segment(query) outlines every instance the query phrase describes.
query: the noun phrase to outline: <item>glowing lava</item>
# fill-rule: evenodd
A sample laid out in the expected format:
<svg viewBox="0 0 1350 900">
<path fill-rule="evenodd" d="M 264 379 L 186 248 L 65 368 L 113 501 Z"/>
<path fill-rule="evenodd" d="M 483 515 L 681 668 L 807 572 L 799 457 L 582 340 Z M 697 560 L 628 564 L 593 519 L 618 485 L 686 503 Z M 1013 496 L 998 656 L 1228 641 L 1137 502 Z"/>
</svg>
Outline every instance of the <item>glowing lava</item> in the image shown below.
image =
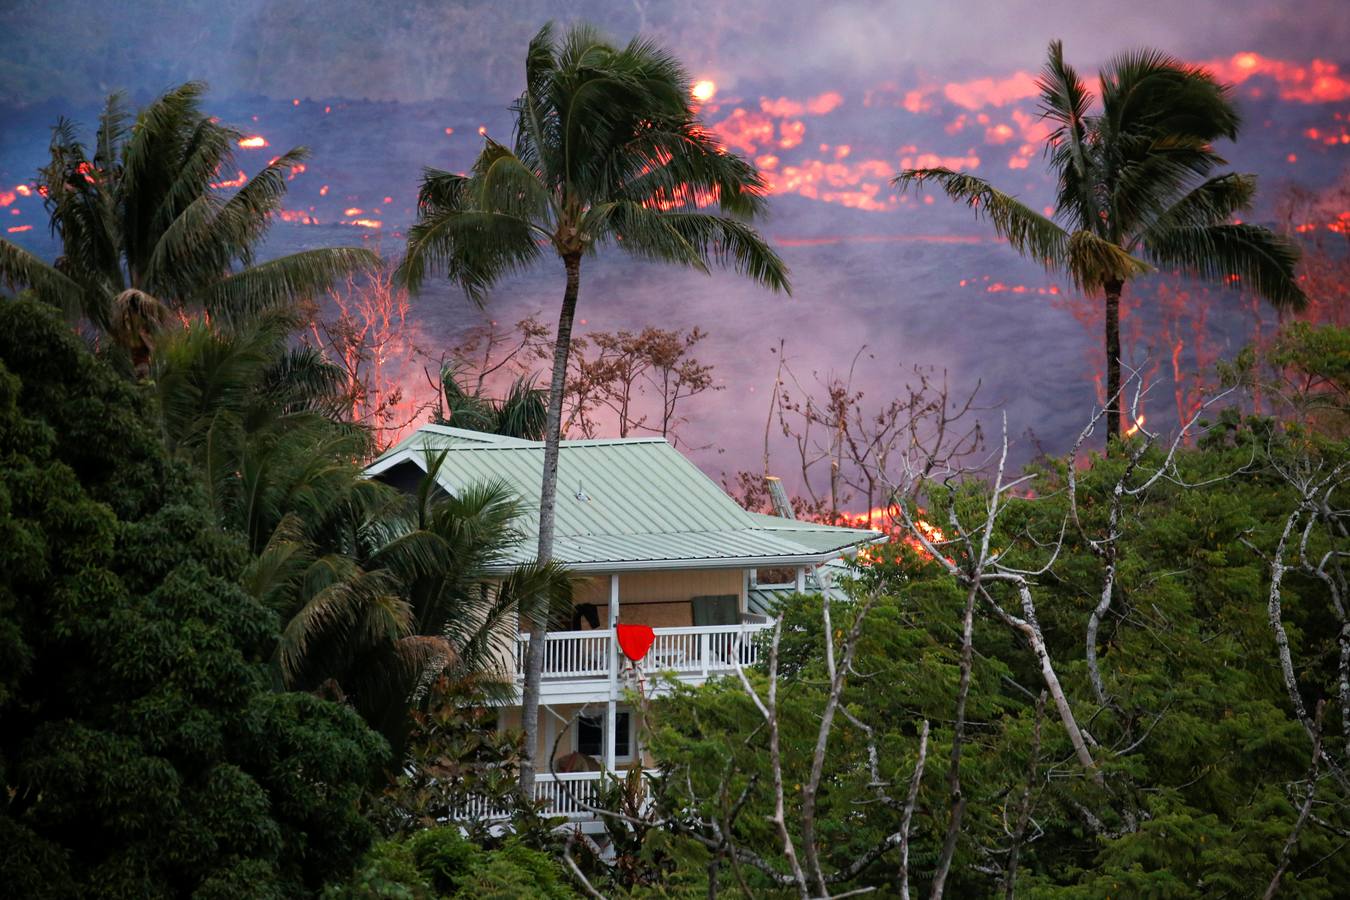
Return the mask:
<svg viewBox="0 0 1350 900">
<path fill-rule="evenodd" d="M 267 140 L 259 134 L 242 138 L 238 141 L 238 145 L 242 148 L 251 149 L 263 148 L 269 146 Z"/>
<path fill-rule="evenodd" d="M 713 99 L 717 92 L 717 86 L 714 81 L 705 79 L 695 82 L 691 89 L 691 94 L 694 100 L 701 103 L 705 103 Z"/>
<path fill-rule="evenodd" d="M 247 176 L 242 170 L 238 170 L 235 178 L 209 184 L 212 188 L 219 189 L 242 187 L 247 182 Z"/>
</svg>

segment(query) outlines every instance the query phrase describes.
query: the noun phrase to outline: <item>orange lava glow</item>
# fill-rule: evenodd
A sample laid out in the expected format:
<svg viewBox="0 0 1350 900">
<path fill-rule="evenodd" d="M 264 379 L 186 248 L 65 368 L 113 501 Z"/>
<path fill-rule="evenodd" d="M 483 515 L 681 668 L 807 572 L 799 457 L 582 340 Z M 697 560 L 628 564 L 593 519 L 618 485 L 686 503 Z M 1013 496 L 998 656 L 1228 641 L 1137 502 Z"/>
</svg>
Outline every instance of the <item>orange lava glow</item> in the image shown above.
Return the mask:
<svg viewBox="0 0 1350 900">
<path fill-rule="evenodd" d="M 238 170 L 235 178 L 223 180 L 219 182 L 210 183 L 210 187 L 217 189 L 221 189 L 242 187 L 248 180 L 246 175 L 242 170 Z"/>
<path fill-rule="evenodd" d="M 893 507 L 875 507 L 863 513 L 841 512 L 837 524 L 847 527 L 876 530 L 885 533 L 893 544 L 897 542 L 905 545 L 921 557 L 932 558 L 930 554 L 920 539 L 909 531 L 893 513 Z M 937 545 L 944 543 L 947 539 L 942 529 L 920 517 L 914 521 L 914 526 L 930 544 Z M 866 565 L 885 559 L 885 552 L 879 547 L 866 547 L 859 552 L 858 560 Z M 919 513 L 925 512 L 920 508 Z"/>
<path fill-rule="evenodd" d="M 20 233 L 28 231 L 32 229 L 33 225 L 21 225 L 17 226 L 13 226 L 6 229 L 7 233 Z"/>
<path fill-rule="evenodd" d="M 364 211 L 362 208 L 355 207 L 351 207 L 343 210 L 343 215 L 347 217 L 352 217 L 361 215 Z"/>
<path fill-rule="evenodd" d="M 1211 61 L 1203 64 L 1223 80 L 1240 86 L 1253 77 L 1264 77 L 1276 82 L 1279 99 L 1309 104 L 1343 102 L 1350 100 L 1350 77 L 1341 73 L 1337 64 L 1317 58 L 1306 64 L 1270 58 L 1254 52 L 1242 52 L 1225 59 Z"/>
<path fill-rule="evenodd" d="M 695 82 L 692 86 L 691 91 L 691 95 L 694 100 L 700 103 L 706 103 L 713 99 L 717 92 L 717 86 L 715 82 L 709 79 L 703 79 Z"/>
<path fill-rule="evenodd" d="M 761 110 L 772 116 L 784 118 L 798 117 L 804 114 L 817 115 L 825 115 L 842 105 L 843 101 L 842 95 L 834 91 L 829 91 L 803 101 L 795 101 L 785 97 L 775 99 L 761 98 L 760 104 Z"/>
<path fill-rule="evenodd" d="M 242 138 L 238 141 L 238 146 L 247 149 L 254 149 L 263 148 L 269 146 L 268 141 L 263 137 L 259 135 L 255 135 Z"/>
<path fill-rule="evenodd" d="M 1140 413 L 1133 424 L 1125 430 L 1125 436 L 1130 437 L 1138 433 L 1141 428 L 1143 427 L 1146 421 L 1146 416 L 1142 413 Z"/>
<path fill-rule="evenodd" d="M 711 191 L 692 190 L 686 185 L 680 185 L 676 190 L 669 192 L 662 189 L 642 202 L 644 206 L 665 211 L 677 209 L 705 208 L 718 203 L 720 192 L 715 189 Z"/>
<path fill-rule="evenodd" d="M 316 225 L 320 224 L 318 220 L 308 212 L 295 210 L 279 210 L 278 215 L 284 221 L 289 223 L 309 225 Z"/>
<path fill-rule="evenodd" d="M 0 208 L 6 207 L 16 201 L 16 193 L 0 190 Z"/>
<path fill-rule="evenodd" d="M 358 218 L 349 220 L 343 223 L 350 225 L 374 230 L 382 228 L 382 220 L 363 218 Z"/>
<path fill-rule="evenodd" d="M 845 206 L 876 211 L 893 207 L 897 201 L 894 194 L 883 192 L 886 181 L 893 172 L 893 165 L 882 160 L 865 160 L 849 163 L 835 161 L 829 162 L 816 159 L 797 165 L 787 165 L 762 172 L 772 194 L 794 193 L 804 197 L 838 203 Z"/>
</svg>

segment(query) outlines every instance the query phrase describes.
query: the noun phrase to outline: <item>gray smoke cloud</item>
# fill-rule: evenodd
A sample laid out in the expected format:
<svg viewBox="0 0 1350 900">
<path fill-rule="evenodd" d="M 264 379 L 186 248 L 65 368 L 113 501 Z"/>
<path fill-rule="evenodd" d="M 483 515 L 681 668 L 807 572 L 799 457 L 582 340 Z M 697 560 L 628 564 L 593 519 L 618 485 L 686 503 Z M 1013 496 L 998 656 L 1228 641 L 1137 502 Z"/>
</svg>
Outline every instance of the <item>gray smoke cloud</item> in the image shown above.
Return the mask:
<svg viewBox="0 0 1350 900">
<path fill-rule="evenodd" d="M 542 23 L 589 20 L 622 39 L 640 32 L 664 42 L 696 72 L 728 86 L 773 83 L 841 88 L 921 71 L 941 78 L 1036 66 L 1050 37 L 1062 37 L 1079 63 L 1092 66 L 1125 46 L 1155 45 L 1190 58 L 1221 56 L 1244 50 L 1297 59 L 1340 58 L 1350 37 L 1350 19 L 1336 0 L 1301 3 L 1298 16 L 1263 0 L 1205 0 L 1120 3 L 1059 0 L 822 2 L 672 0 L 538 0 L 445 2 L 441 0 L 249 0 L 144 0 L 112 4 L 98 0 L 4 0 L 0 5 L 0 95 L 10 106 L 62 99 L 84 104 L 118 88 L 144 96 L 191 77 L 208 80 L 218 96 L 337 97 L 403 100 L 466 99 L 500 102 L 518 92 L 522 46 Z"/>
</svg>

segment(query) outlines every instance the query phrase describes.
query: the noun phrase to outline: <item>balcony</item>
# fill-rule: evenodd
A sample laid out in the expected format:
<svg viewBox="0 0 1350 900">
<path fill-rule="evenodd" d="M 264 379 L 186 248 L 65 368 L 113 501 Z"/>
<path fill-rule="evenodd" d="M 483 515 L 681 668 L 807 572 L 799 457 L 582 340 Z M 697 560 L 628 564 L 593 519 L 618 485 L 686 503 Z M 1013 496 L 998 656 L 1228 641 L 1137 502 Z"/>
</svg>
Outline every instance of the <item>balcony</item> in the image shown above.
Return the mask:
<svg viewBox="0 0 1350 900">
<path fill-rule="evenodd" d="M 647 654 L 636 666 L 645 674 L 670 673 L 685 682 L 697 684 L 711 676 L 726 674 L 758 662 L 759 652 L 756 637 L 770 625 L 762 619 L 731 625 L 693 626 L 654 628 L 655 639 Z M 568 684 L 580 690 L 587 681 L 607 683 L 634 665 L 617 649 L 613 630 L 549 632 L 546 636 L 543 676 L 544 688 L 551 694 L 565 693 Z M 522 682 L 530 640 L 529 633 L 520 633 L 517 640 L 515 666 L 517 683 Z"/>
<path fill-rule="evenodd" d="M 546 816 L 563 816 L 570 823 L 593 823 L 599 820 L 587 807 L 596 805 L 601 778 L 614 778 L 615 775 L 602 772 L 580 772 L 576 773 L 541 773 L 537 775 L 534 792 L 536 800 L 541 802 L 541 813 Z M 485 798 L 478 798 L 455 810 L 449 817 L 455 821 L 503 821 L 510 818 L 510 812 L 495 806 Z M 625 773 L 621 772 L 616 775 L 621 778 Z"/>
</svg>

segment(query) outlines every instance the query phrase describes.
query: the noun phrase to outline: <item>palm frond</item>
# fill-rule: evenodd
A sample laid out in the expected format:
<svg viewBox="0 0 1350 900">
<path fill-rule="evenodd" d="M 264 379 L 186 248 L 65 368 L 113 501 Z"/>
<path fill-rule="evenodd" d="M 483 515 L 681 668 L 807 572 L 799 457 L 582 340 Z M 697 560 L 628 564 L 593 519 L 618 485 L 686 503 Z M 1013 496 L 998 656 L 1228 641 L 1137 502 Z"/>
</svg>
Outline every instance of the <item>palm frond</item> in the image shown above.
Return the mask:
<svg viewBox="0 0 1350 900">
<path fill-rule="evenodd" d="M 1102 72 L 1103 118 L 1107 132 L 1114 135 L 1136 134 L 1183 135 L 1210 141 L 1223 137 L 1235 138 L 1241 122 L 1229 87 L 1221 83 L 1205 68 L 1188 64 L 1160 51 L 1142 49 L 1125 52 L 1113 58 Z"/>
<path fill-rule="evenodd" d="M 1125 242 L 1142 227 L 1158 217 L 1182 195 L 1224 162 L 1207 141 L 1187 135 L 1127 135 L 1117 135 L 1112 144 L 1110 177 L 1105 179 L 1109 194 L 1107 198 L 1109 213 L 1107 225 L 1113 239 Z"/>
<path fill-rule="evenodd" d="M 497 406 L 493 430 L 498 434 L 538 441 L 544 440 L 547 420 L 547 391 L 536 387 L 528 377 L 522 376 L 513 382 L 506 396 Z"/>
<path fill-rule="evenodd" d="M 1116 243 L 1105 239 L 1090 231 L 1080 230 L 1070 235 L 1065 267 L 1079 288 L 1086 291 L 1098 290 L 1111 282 L 1124 282 L 1136 276 L 1146 273 L 1152 269 L 1148 264 L 1132 256 Z"/>
<path fill-rule="evenodd" d="M 31 253 L 7 240 L 0 238 L 0 278 L 11 290 L 30 289 L 44 302 L 60 308 L 68 315 L 93 312 L 88 309 L 94 299 L 73 280 Z"/>
<path fill-rule="evenodd" d="M 536 224 L 548 222 L 555 214 L 551 195 L 534 173 L 507 147 L 487 138 L 485 147 L 475 161 L 470 190 L 474 196 L 473 209 L 496 213 Z"/>
<path fill-rule="evenodd" d="M 419 291 L 429 270 L 444 270 L 452 282 L 460 286 L 471 300 L 481 305 L 488 290 L 508 274 L 522 271 L 541 257 L 540 234 L 529 221 L 502 213 L 467 209 L 436 209 L 409 228 L 407 250 L 395 276 L 412 291 Z"/>
<path fill-rule="evenodd" d="M 1229 173 L 1208 179 L 1179 198 L 1157 216 L 1139 238 L 1146 241 L 1148 231 L 1161 232 L 1180 227 L 1204 227 L 1226 223 L 1236 214 L 1250 208 L 1256 191 L 1256 176 L 1248 174 Z"/>
<path fill-rule="evenodd" d="M 610 237 L 626 252 L 642 258 L 683 265 L 707 272 L 712 264 L 726 266 L 776 292 L 791 293 L 787 266 L 773 249 L 747 224 L 737 219 L 708 213 L 664 211 L 625 200 L 606 204 L 591 211 L 583 221 L 583 229 L 599 238 Z"/>
<path fill-rule="evenodd" d="M 550 617 L 558 613 L 571 614 L 576 578 L 562 565 L 554 560 L 543 564 L 533 562 L 513 568 L 501 581 L 498 589 L 502 597 L 512 601 L 522 616 L 527 618 Z"/>
<path fill-rule="evenodd" d="M 1098 203 L 1093 191 L 1093 165 L 1088 144 L 1090 123 L 1088 114 L 1094 98 L 1075 68 L 1065 62 L 1062 41 L 1054 39 L 1049 45 L 1047 59 L 1038 80 L 1042 116 L 1053 123 L 1054 128 L 1047 137 L 1046 148 L 1058 177 L 1058 210 L 1060 215 L 1068 217 L 1077 228 L 1087 228 L 1097 217 Z"/>
<path fill-rule="evenodd" d="M 1145 235 L 1144 246 L 1149 256 L 1161 266 L 1172 266 L 1206 279 L 1226 282 L 1235 287 L 1251 290 L 1278 308 L 1300 310 L 1306 306 L 1307 298 L 1294 272 L 1300 255 L 1297 246 L 1287 239 L 1261 226 L 1242 224 L 1193 225 L 1154 230 Z"/>
<path fill-rule="evenodd" d="M 994 188 L 987 182 L 977 177 L 943 168 L 905 170 L 891 182 L 905 191 L 911 184 L 921 188 L 928 181 L 936 182 L 951 199 L 964 203 L 979 216 L 988 218 L 998 235 L 1004 238 L 1022 255 L 1038 260 L 1047 267 L 1062 267 L 1068 259 L 1068 235 L 1059 225 L 1014 198 Z"/>
<path fill-rule="evenodd" d="M 313 297 L 344 277 L 377 270 L 382 265 L 377 254 L 363 248 L 340 247 L 302 251 L 244 269 L 203 288 L 193 299 L 215 314 L 230 319 L 251 316 L 270 309 L 288 308 L 301 299 Z"/>
</svg>

